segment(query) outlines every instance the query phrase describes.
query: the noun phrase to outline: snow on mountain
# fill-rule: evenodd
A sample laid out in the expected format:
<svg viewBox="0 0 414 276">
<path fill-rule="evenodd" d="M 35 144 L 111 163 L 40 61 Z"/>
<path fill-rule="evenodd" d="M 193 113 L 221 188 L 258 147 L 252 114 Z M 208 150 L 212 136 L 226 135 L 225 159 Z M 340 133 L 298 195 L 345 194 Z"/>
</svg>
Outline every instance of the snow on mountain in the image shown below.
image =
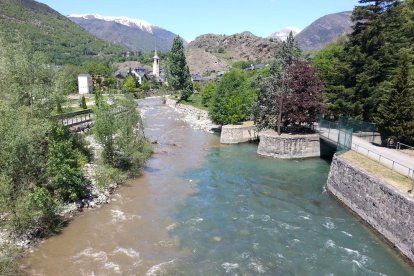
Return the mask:
<svg viewBox="0 0 414 276">
<path fill-rule="evenodd" d="M 144 31 L 148 32 L 152 34 L 153 34 L 153 28 L 158 26 L 156 26 L 147 22 L 143 20 L 137 19 L 133 19 L 123 16 L 119 17 L 109 16 L 104 16 L 97 14 L 73 14 L 68 16 L 70 17 L 88 19 L 94 19 L 112 22 L 114 22 L 130 27 L 137 27 Z"/>
<path fill-rule="evenodd" d="M 292 32 L 294 36 L 298 34 L 301 30 L 301 29 L 291 26 L 287 26 L 289 27 L 286 27 L 281 30 L 270 35 L 270 38 L 275 38 L 280 41 L 285 41 L 287 38 L 290 32 Z"/>
</svg>

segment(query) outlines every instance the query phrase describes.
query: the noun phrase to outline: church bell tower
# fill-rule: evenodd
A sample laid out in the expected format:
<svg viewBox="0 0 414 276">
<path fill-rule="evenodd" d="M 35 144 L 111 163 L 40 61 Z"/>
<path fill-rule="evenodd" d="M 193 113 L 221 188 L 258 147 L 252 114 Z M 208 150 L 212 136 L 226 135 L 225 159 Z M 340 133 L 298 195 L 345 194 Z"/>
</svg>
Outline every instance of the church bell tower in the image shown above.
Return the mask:
<svg viewBox="0 0 414 276">
<path fill-rule="evenodd" d="M 155 48 L 155 53 L 153 59 L 153 75 L 157 77 L 161 76 L 160 75 L 160 59 L 157 54 L 157 50 Z"/>
</svg>

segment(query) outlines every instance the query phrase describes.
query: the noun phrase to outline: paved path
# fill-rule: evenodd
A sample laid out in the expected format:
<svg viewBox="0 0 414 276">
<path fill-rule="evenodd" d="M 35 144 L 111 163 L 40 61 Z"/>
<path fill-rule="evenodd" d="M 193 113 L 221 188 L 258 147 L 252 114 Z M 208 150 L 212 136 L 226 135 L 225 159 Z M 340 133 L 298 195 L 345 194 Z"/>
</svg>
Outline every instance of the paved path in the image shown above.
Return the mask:
<svg viewBox="0 0 414 276">
<path fill-rule="evenodd" d="M 383 147 L 376 146 L 369 142 L 359 137 L 354 134 L 352 137 L 352 150 L 360 153 L 400 173 L 410 177 L 410 178 L 414 179 L 414 156 L 409 155 L 397 150 Z M 330 141 L 334 143 L 338 141 L 339 130 L 333 128 L 331 129 L 320 127 L 318 129 L 322 138 Z"/>
<path fill-rule="evenodd" d="M 352 150 L 356 151 L 362 154 L 367 156 L 372 159 L 378 161 L 382 164 L 412 178 L 414 178 L 414 156 L 409 155 L 394 149 L 376 146 L 365 140 L 353 135 L 352 142 Z"/>
</svg>

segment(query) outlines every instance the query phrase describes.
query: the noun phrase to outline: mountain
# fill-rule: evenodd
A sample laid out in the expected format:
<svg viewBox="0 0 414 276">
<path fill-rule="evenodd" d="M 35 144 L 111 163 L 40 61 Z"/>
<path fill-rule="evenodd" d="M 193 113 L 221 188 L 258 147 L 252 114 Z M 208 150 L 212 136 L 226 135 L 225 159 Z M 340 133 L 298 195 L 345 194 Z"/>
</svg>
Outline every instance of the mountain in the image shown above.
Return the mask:
<svg viewBox="0 0 414 276">
<path fill-rule="evenodd" d="M 284 28 L 281 30 L 270 35 L 269 38 L 273 38 L 278 40 L 279 41 L 285 41 L 290 33 L 291 31 L 295 37 L 301 30 L 298 28 L 289 26 L 285 28 Z"/>
<path fill-rule="evenodd" d="M 351 19 L 352 12 L 349 11 L 327 15 L 320 18 L 315 21 L 307 27 L 296 36 L 296 39 L 300 47 L 304 51 L 308 51 L 319 50 L 328 44 L 333 42 L 340 37 L 350 32 L 352 28 L 352 24 Z"/>
<path fill-rule="evenodd" d="M 244 60 L 251 60 L 253 63 L 257 61 L 268 61 L 273 57 L 279 45 L 280 44 L 272 39 L 258 37 L 249 32 L 243 32 L 243 33 L 231 35 L 229 36 L 225 35 L 207 34 L 197 37 L 194 41 L 190 42 L 186 50 L 187 62 L 192 73 L 207 73 L 215 70 L 215 72 L 229 69 L 234 62 Z"/>
<path fill-rule="evenodd" d="M 124 45 L 132 51 L 137 51 L 148 52 L 153 51 L 155 47 L 162 52 L 168 52 L 171 48 L 174 39 L 177 35 L 169 31 L 141 20 L 128 18 L 129 17 L 108 17 L 97 15 L 86 14 L 84 15 L 70 15 L 68 18 L 92 34 L 100 38 L 113 43 Z"/>
<path fill-rule="evenodd" d="M 45 5 L 32 0 L 0 0 L 0 32 L 9 33 L 11 37 L 18 39 L 26 39 L 30 40 L 35 50 L 43 52 L 56 64 L 79 64 L 87 60 L 94 60 L 107 61 L 119 59 L 127 49 L 122 46 L 112 44 L 97 38 L 90 34 L 56 11 Z"/>
</svg>

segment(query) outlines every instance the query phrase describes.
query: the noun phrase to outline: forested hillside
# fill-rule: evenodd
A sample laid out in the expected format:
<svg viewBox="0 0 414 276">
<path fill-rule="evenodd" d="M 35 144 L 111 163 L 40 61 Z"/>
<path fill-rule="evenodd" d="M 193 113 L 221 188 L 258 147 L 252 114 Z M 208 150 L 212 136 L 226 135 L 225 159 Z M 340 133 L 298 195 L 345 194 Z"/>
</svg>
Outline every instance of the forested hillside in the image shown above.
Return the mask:
<svg viewBox="0 0 414 276">
<path fill-rule="evenodd" d="M 106 42 L 93 36 L 59 13 L 45 5 L 32 0 L 0 0 L 0 23 L 2 32 L 11 33 L 10 37 L 14 37 L 18 39 L 25 38 L 30 40 L 35 50 L 44 52 L 56 64 L 79 64 L 86 60 L 91 60 L 91 59 L 103 61 L 118 60 L 127 49 L 121 46 Z"/>
<path fill-rule="evenodd" d="M 383 139 L 389 138 L 408 143 L 414 143 L 414 81 L 413 76 L 414 46 L 414 0 L 403 1 L 387 0 L 378 1 L 360 0 L 361 6 L 356 7 L 352 16 L 355 26 L 352 33 L 345 42 L 331 45 L 318 53 L 313 60 L 319 69 L 326 85 L 326 101 L 330 115 L 337 117 L 344 116 L 377 123 Z"/>
</svg>

